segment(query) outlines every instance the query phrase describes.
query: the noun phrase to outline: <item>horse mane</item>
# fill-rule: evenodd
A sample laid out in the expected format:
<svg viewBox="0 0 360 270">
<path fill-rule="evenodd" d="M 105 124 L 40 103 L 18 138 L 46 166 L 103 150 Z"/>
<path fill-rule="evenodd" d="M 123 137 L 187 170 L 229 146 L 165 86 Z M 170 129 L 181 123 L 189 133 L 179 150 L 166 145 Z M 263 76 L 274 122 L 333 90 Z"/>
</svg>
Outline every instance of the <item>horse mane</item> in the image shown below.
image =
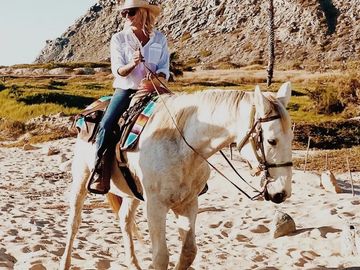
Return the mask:
<svg viewBox="0 0 360 270">
<path fill-rule="evenodd" d="M 169 110 L 179 129 L 183 132 L 188 118 L 200 110 L 204 113 L 204 110 L 210 119 L 220 105 L 229 109 L 229 113 L 236 113 L 241 100 L 245 92 L 233 90 L 206 90 L 202 91 L 198 91 L 193 93 L 183 93 L 165 97 L 166 106 Z M 178 133 L 169 114 L 162 101 L 160 100 L 157 105 L 155 113 L 158 119 L 158 123 L 157 130 L 168 130 L 165 132 L 173 132 Z"/>
<path fill-rule="evenodd" d="M 272 111 L 274 111 L 280 115 L 280 118 L 283 131 L 284 132 L 286 133 L 291 127 L 291 123 L 289 115 L 285 107 L 280 101 L 279 99 L 274 96 L 275 95 L 269 94 L 271 95 L 265 95 L 265 99 L 269 102 L 271 106 L 271 110 L 269 113 Z"/>
<path fill-rule="evenodd" d="M 173 118 L 180 131 L 183 131 L 189 117 L 199 112 L 200 108 L 210 118 L 216 117 L 216 110 L 221 106 L 227 108 L 230 114 L 235 115 L 239 112 L 239 107 L 242 100 L 246 101 L 251 105 L 253 92 L 247 92 L 236 90 L 205 90 L 192 93 L 182 93 L 170 96 L 165 96 L 164 99 L 166 106 L 170 111 L 171 118 L 168 111 L 164 106 L 163 102 L 159 100 L 154 113 L 157 115 L 157 130 L 156 135 L 162 137 L 166 132 L 166 136 L 174 137 L 178 137 L 179 134 L 173 123 Z M 286 132 L 291 127 L 290 118 L 286 109 L 278 99 L 272 95 L 265 95 L 265 99 L 271 104 L 271 109 L 270 114 L 273 110 L 280 115 L 283 131 Z"/>
</svg>

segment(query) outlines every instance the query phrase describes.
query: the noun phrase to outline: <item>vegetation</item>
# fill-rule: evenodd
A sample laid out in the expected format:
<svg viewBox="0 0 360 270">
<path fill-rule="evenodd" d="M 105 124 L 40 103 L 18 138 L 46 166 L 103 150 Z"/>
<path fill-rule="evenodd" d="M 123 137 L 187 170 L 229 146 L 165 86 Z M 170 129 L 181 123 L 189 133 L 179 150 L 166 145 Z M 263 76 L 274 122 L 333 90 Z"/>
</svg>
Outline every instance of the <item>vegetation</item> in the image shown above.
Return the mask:
<svg viewBox="0 0 360 270">
<path fill-rule="evenodd" d="M 61 68 L 72 68 L 70 69 L 79 68 L 93 68 L 100 67 L 109 68 L 111 63 L 107 62 L 70 62 L 66 63 L 54 62 L 49 62 L 49 63 L 29 64 L 23 64 L 13 65 L 12 68 L 35 68 L 33 69 L 40 68 L 48 69 Z"/>
<path fill-rule="evenodd" d="M 359 164 L 360 156 L 360 146 L 350 148 L 333 150 L 319 151 L 310 154 L 307 161 L 306 169 L 310 171 L 316 171 L 328 169 L 334 172 L 344 172 L 348 171 L 347 158 L 349 161 L 350 171 L 354 172 L 356 171 L 360 171 L 360 162 Z M 293 160 L 295 168 L 300 170 L 304 169 L 304 158 L 294 158 Z M 326 166 L 326 156 L 327 155 L 328 163 Z"/>
<path fill-rule="evenodd" d="M 169 88 L 175 92 L 190 92 L 212 88 L 253 90 L 256 83 L 263 90 L 272 92 L 277 90 L 284 81 L 292 81 L 293 94 L 288 107 L 290 114 L 295 125 L 295 148 L 304 149 L 307 144 L 308 136 L 312 136 L 312 147 L 324 149 L 329 149 L 355 146 L 360 144 L 360 131 L 358 121 L 349 122 L 348 118 L 360 116 L 360 86 L 358 64 L 355 69 L 350 69 L 325 73 L 316 73 L 302 70 L 276 71 L 273 84 L 268 88 L 266 84 L 266 75 L 264 66 L 256 65 L 234 69 L 199 70 L 194 72 L 183 72 L 189 63 L 194 66 L 199 59 L 189 59 L 188 63 L 178 63 L 176 53 L 172 57 L 173 65 L 178 69 L 173 73 L 175 81 L 169 83 Z M 99 97 L 112 94 L 112 78 L 104 74 L 97 74 L 90 76 L 76 76 L 32 77 L 4 78 L 0 84 L 0 141 L 8 139 L 10 134 L 15 138 L 29 131 L 29 127 L 23 124 L 30 119 L 42 115 L 56 114 L 60 112 L 67 116 L 74 115 L 83 110 L 86 106 Z M 72 63 L 62 64 L 49 63 L 51 64 L 27 65 L 19 67 L 69 67 L 99 66 L 99 63 Z M 47 134 L 40 134 L 41 140 L 69 136 L 68 132 L 56 130 L 55 135 Z M 6 136 L 6 130 L 12 130 Z"/>
</svg>

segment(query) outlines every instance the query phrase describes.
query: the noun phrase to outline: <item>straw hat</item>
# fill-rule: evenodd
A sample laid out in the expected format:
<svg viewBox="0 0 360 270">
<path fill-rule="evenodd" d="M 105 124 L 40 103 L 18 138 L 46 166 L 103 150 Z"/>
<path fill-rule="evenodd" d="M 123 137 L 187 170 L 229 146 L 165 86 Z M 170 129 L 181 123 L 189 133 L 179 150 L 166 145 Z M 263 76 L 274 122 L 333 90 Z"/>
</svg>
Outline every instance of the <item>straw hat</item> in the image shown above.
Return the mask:
<svg viewBox="0 0 360 270">
<path fill-rule="evenodd" d="M 155 4 L 152 4 L 150 0 L 150 2 L 143 0 L 125 0 L 123 4 L 121 5 L 119 9 L 120 11 L 123 10 L 133 8 L 146 8 L 156 16 L 157 16 L 160 14 L 161 10 L 160 6 Z"/>
</svg>

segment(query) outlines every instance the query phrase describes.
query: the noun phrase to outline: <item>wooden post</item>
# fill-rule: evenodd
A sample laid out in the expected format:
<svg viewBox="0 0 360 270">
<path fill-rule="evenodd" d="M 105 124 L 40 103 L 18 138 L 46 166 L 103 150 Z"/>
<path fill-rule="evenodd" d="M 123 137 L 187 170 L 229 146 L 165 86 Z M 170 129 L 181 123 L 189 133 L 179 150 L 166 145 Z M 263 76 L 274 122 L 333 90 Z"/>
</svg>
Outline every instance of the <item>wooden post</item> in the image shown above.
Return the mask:
<svg viewBox="0 0 360 270">
<path fill-rule="evenodd" d="M 268 88 L 270 86 L 272 82 L 274 65 L 275 57 L 275 52 L 274 23 L 274 9 L 273 0 L 269 0 L 268 13 L 269 20 L 268 25 L 268 53 L 268 57 L 267 78 L 267 84 Z"/>
<path fill-rule="evenodd" d="M 310 142 L 311 138 L 309 135 L 308 140 L 307 149 L 305 158 L 304 167 L 304 173 L 306 170 L 307 163 L 309 150 L 310 146 Z"/>
<path fill-rule="evenodd" d="M 350 167 L 349 158 L 347 155 L 346 162 L 347 160 L 347 165 L 350 178 L 351 183 L 352 195 L 353 196 L 355 196 L 353 181 L 353 180 Z"/>
<path fill-rule="evenodd" d="M 232 142 L 229 146 L 230 150 L 230 159 L 233 160 L 232 146 Z"/>
<path fill-rule="evenodd" d="M 328 154 L 326 151 L 325 156 L 325 171 L 328 170 Z"/>
</svg>

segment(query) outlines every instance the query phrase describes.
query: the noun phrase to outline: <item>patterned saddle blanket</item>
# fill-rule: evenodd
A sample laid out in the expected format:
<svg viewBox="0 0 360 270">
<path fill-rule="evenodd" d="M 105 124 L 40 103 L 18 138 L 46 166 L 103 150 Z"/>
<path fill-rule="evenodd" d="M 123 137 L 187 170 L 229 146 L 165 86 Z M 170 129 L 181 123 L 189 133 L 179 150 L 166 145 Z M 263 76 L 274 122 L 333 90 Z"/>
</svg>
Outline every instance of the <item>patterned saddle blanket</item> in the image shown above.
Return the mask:
<svg viewBox="0 0 360 270">
<path fill-rule="evenodd" d="M 121 151 L 128 151 L 135 149 L 140 135 L 153 112 L 156 104 L 156 96 L 152 93 L 147 95 L 143 96 L 136 101 L 133 106 L 129 107 L 125 113 L 119 118 L 119 128 L 121 136 L 118 144 Z M 111 96 L 106 96 L 97 100 L 91 104 L 82 112 L 75 117 L 75 127 L 80 138 L 85 141 L 90 142 L 94 142 L 95 140 L 99 125 L 103 115 L 110 101 Z"/>
</svg>

